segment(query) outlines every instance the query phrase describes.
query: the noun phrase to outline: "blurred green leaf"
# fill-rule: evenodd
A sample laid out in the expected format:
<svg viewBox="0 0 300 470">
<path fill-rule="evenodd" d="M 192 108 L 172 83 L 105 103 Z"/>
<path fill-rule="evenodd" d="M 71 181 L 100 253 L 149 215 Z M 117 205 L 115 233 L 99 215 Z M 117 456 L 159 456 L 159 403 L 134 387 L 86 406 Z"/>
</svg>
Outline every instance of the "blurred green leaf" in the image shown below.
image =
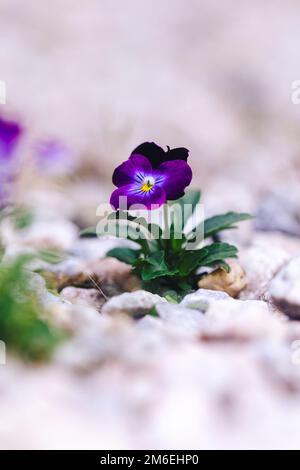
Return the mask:
<svg viewBox="0 0 300 470">
<path fill-rule="evenodd" d="M 125 263 L 132 265 L 134 265 L 138 258 L 140 254 L 140 250 L 135 250 L 128 248 L 122 247 L 118 247 L 120 248 L 115 248 L 107 252 L 106 256 L 113 257 Z"/>
<path fill-rule="evenodd" d="M 56 251 L 48 250 L 39 250 L 37 254 L 38 257 L 42 260 L 48 263 L 53 264 L 57 264 L 63 261 L 66 257 L 61 253 Z"/>
<path fill-rule="evenodd" d="M 28 257 L 21 257 L 9 265 L 0 265 L 0 339 L 4 341 L 8 350 L 18 354 L 23 360 L 38 361 L 49 359 L 56 346 L 60 343 L 64 336 L 61 332 L 47 324 L 40 316 L 42 308 L 33 289 L 30 285 L 28 273 L 25 268 L 28 261 Z"/>
<path fill-rule="evenodd" d="M 229 229 L 236 228 L 234 224 L 239 222 L 248 220 L 253 219 L 253 216 L 247 213 L 228 212 L 227 214 L 221 215 L 217 215 L 213 217 L 209 218 L 204 221 L 204 238 L 210 237 L 216 234 L 221 231 Z"/>
<path fill-rule="evenodd" d="M 97 237 L 96 227 L 89 227 L 80 231 L 79 236 L 83 238 L 86 237 Z"/>
</svg>

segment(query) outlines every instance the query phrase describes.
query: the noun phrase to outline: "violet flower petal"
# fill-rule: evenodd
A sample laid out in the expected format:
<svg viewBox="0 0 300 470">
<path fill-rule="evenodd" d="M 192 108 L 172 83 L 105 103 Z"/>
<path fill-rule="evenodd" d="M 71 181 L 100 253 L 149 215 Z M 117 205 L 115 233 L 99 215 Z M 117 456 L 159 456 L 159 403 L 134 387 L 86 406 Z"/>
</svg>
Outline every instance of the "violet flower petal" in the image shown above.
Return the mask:
<svg viewBox="0 0 300 470">
<path fill-rule="evenodd" d="M 131 156 L 131 158 L 124 162 L 115 169 L 112 180 L 114 185 L 118 187 L 124 186 L 136 182 L 141 183 L 146 176 L 152 174 L 152 168 L 150 163 L 148 159 L 142 155 L 136 154 Z"/>
<path fill-rule="evenodd" d="M 141 204 L 145 206 L 147 210 L 155 209 L 159 207 L 166 202 L 166 194 L 164 190 L 161 186 L 157 185 L 153 186 L 153 188 L 147 192 L 141 190 L 141 186 L 139 183 L 129 184 L 130 185 L 123 186 L 115 190 L 112 194 L 110 200 L 110 204 L 116 209 L 120 208 L 121 203 L 120 198 L 122 196 L 127 196 L 127 206 L 121 209 L 129 209 L 133 205 L 137 204 Z M 157 207 L 150 207 L 154 205 Z"/>
<path fill-rule="evenodd" d="M 183 196 L 185 188 L 189 185 L 192 179 L 192 171 L 189 165 L 185 161 L 181 160 L 173 160 L 162 163 L 154 173 L 154 177 L 157 185 L 162 186 L 165 192 L 167 200 L 175 200 Z"/>
</svg>

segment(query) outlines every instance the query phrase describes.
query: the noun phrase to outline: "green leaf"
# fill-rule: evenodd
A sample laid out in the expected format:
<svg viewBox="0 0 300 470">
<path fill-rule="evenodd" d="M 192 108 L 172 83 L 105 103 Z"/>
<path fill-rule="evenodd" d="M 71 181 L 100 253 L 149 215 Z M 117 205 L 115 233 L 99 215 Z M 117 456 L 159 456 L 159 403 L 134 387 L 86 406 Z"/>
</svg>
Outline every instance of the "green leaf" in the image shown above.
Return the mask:
<svg viewBox="0 0 300 470">
<path fill-rule="evenodd" d="M 15 219 L 14 221 L 15 223 L 15 227 L 20 230 L 21 230 L 28 227 L 32 224 L 34 217 L 32 212 L 28 209 L 22 208 L 22 207 L 18 209 L 15 209 L 13 215 Z"/>
<path fill-rule="evenodd" d="M 225 243 L 217 242 L 219 243 L 214 243 L 205 247 L 207 252 L 206 256 L 202 260 L 202 266 L 209 266 L 215 263 L 223 260 L 229 258 L 233 258 L 237 257 L 238 250 L 235 246 Z"/>
<path fill-rule="evenodd" d="M 170 303 L 177 304 L 179 303 L 178 296 L 177 292 L 174 290 L 168 290 L 164 292 L 163 297 Z"/>
<path fill-rule="evenodd" d="M 48 250 L 39 250 L 37 254 L 37 255 L 41 260 L 51 264 L 57 264 L 65 260 L 66 257 L 61 253 L 56 251 Z"/>
<path fill-rule="evenodd" d="M 185 276 L 189 274 L 193 271 L 202 266 L 209 266 L 217 262 L 221 262 L 225 259 L 230 258 L 236 258 L 238 250 L 235 246 L 224 243 L 214 243 L 199 250 L 195 250 L 187 251 L 182 254 L 182 258 L 178 265 L 178 269 L 181 276 Z"/>
<path fill-rule="evenodd" d="M 86 237 L 97 237 L 96 227 L 89 227 L 80 231 L 79 236 L 83 238 Z"/>
<path fill-rule="evenodd" d="M 141 272 L 141 278 L 145 281 L 157 278 L 165 275 L 170 274 L 170 272 L 165 260 L 164 256 L 164 252 L 163 250 L 155 252 L 157 253 L 152 254 L 145 259 Z"/>
<path fill-rule="evenodd" d="M 193 209 L 194 210 L 196 206 L 199 202 L 201 198 L 201 191 L 195 189 L 191 189 L 187 191 L 185 195 L 176 201 L 176 203 L 178 203 L 183 206 L 186 204 L 191 204 Z"/>
<path fill-rule="evenodd" d="M 228 273 L 230 273 L 231 269 L 230 265 L 224 261 L 218 261 L 217 264 L 217 268 L 221 268 L 222 269 Z"/>
<path fill-rule="evenodd" d="M 181 256 L 179 261 L 177 265 L 177 268 L 181 276 L 186 276 L 188 275 L 197 268 L 202 265 L 201 262 L 206 256 L 209 252 L 205 249 L 207 248 L 203 248 L 199 250 L 193 250 L 187 251 L 187 250 L 181 253 Z"/>
<path fill-rule="evenodd" d="M 147 228 L 147 223 L 145 219 L 141 217 L 137 219 L 137 218 L 131 215 L 127 212 L 118 210 L 118 211 L 110 213 L 107 217 L 106 221 L 115 221 L 117 225 L 119 222 L 124 223 L 128 222 L 128 224 L 135 221 L 146 228 Z M 95 237 L 99 236 L 97 233 L 97 227 L 92 226 L 87 228 L 80 231 L 80 236 L 83 237 Z M 104 225 L 103 227 L 104 231 L 108 225 Z"/>
<path fill-rule="evenodd" d="M 11 264 L 0 264 L 0 339 L 5 342 L 8 349 L 14 353 L 18 354 L 23 360 L 34 361 L 40 361 L 49 359 L 54 349 L 64 339 L 65 335 L 56 328 L 47 323 L 43 318 L 43 307 L 40 303 L 38 296 L 32 282 L 32 277 L 26 268 L 27 264 L 33 257 L 23 256 L 17 259 Z"/>
<path fill-rule="evenodd" d="M 213 217 L 209 218 L 204 221 L 204 238 L 210 237 L 223 230 L 231 229 L 236 228 L 234 225 L 235 223 L 251 219 L 254 217 L 247 213 L 228 212 L 228 213 L 221 215 L 217 215 Z"/>
<path fill-rule="evenodd" d="M 189 189 L 184 196 L 176 201 L 175 200 L 175 204 L 179 204 L 181 207 L 182 212 L 183 216 L 183 228 L 194 211 L 201 198 L 201 191 L 193 189 Z M 187 205 L 191 205 L 192 210 L 190 214 L 188 211 L 184 211 L 184 206 Z"/>
<path fill-rule="evenodd" d="M 119 248 L 115 248 L 107 252 L 106 256 L 111 257 L 113 257 L 125 263 L 130 265 L 134 265 L 137 260 L 138 259 L 140 254 L 140 250 L 134 250 L 129 248 L 121 247 Z"/>
<path fill-rule="evenodd" d="M 112 212 L 110 213 L 107 218 L 109 220 L 126 220 L 133 221 L 137 218 L 133 216 L 127 211 L 124 211 L 118 210 L 114 212 Z"/>
<path fill-rule="evenodd" d="M 148 231 L 153 235 L 154 239 L 159 240 L 161 238 L 162 232 L 162 228 L 157 224 L 153 223 L 149 223 L 147 227 L 148 227 Z"/>
<path fill-rule="evenodd" d="M 158 317 L 159 316 L 157 312 L 155 305 L 154 307 L 153 307 L 149 310 L 147 314 L 154 317 Z"/>
</svg>

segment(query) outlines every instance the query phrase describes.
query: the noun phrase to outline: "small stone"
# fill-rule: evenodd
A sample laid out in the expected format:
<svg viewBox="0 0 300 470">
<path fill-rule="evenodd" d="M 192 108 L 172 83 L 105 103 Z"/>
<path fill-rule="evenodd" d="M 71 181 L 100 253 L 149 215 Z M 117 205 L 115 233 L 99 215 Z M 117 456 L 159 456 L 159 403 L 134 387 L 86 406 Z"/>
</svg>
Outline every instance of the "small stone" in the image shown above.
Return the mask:
<svg viewBox="0 0 300 470">
<path fill-rule="evenodd" d="M 139 290 L 141 286 L 139 278 L 132 274 L 132 267 L 114 258 L 107 257 L 103 259 L 87 263 L 84 273 L 87 275 L 87 281 L 91 286 L 91 277 L 101 288 L 107 296 L 117 295 L 123 292 Z"/>
<path fill-rule="evenodd" d="M 228 340 L 247 341 L 256 337 L 260 337 L 269 333 L 280 336 L 283 332 L 282 323 L 282 319 L 272 312 L 269 307 L 267 302 L 255 300 L 242 301 L 234 299 L 224 292 L 210 290 L 200 289 L 194 293 L 187 295 L 178 306 L 188 309 L 197 309 L 204 313 L 202 316 L 206 323 L 202 322 L 200 334 L 200 339 L 212 341 L 219 340 L 223 341 Z"/>
<path fill-rule="evenodd" d="M 300 319 L 300 256 L 292 258 L 288 264 L 281 269 L 271 282 L 269 286 L 269 292 L 272 300 L 277 307 L 290 317 L 294 319 Z"/>
<path fill-rule="evenodd" d="M 201 288 L 226 292 L 232 297 L 237 297 L 238 294 L 247 286 L 248 282 L 246 275 L 240 264 L 232 260 L 227 260 L 228 264 L 230 265 L 231 270 L 228 274 L 224 269 L 220 268 L 207 275 L 203 277 L 199 280 L 198 285 Z"/>
<path fill-rule="evenodd" d="M 90 289 L 78 288 L 70 286 L 63 289 L 60 294 L 61 298 L 75 304 L 79 304 L 89 306 L 99 311 L 105 302 L 105 298 L 104 297 L 99 290 L 91 288 Z"/>
<path fill-rule="evenodd" d="M 180 306 L 190 309 L 195 309 L 204 312 L 207 310 L 211 302 L 216 301 L 229 299 L 230 298 L 228 294 L 224 292 L 214 290 L 204 289 L 200 289 L 195 292 L 184 297 L 180 304 Z"/>
<path fill-rule="evenodd" d="M 243 341 L 262 337 L 271 333 L 275 337 L 276 335 L 280 336 L 283 332 L 281 319 L 271 312 L 267 303 L 263 301 L 253 300 L 244 301 L 229 298 L 229 299 L 211 303 L 205 315 L 208 322 L 207 327 L 203 332 L 203 338 L 213 340 L 219 339 L 226 340 L 238 340 Z"/>
<path fill-rule="evenodd" d="M 156 306 L 157 313 L 169 330 L 181 336 L 191 335 L 195 335 L 199 334 L 202 330 L 207 321 L 203 313 L 198 310 L 186 308 L 179 305 L 172 304 L 166 303 L 161 303 Z"/>
<path fill-rule="evenodd" d="M 261 202 L 256 213 L 255 224 L 257 230 L 268 231 L 277 231 L 295 236 L 300 236 L 300 221 L 299 217 L 300 211 L 299 196 L 300 198 L 299 186 L 281 187 L 267 194 Z"/>
<path fill-rule="evenodd" d="M 284 248 L 277 246 L 271 240 L 265 239 L 256 240 L 249 248 L 241 249 L 239 255 L 239 261 L 247 274 L 248 282 L 246 289 L 241 292 L 240 297 L 242 299 L 264 299 L 269 300 L 266 296 L 268 292 L 268 284 L 282 266 L 288 262 L 291 256 Z"/>
<path fill-rule="evenodd" d="M 140 282 L 136 275 L 132 275 L 132 267 L 114 258 L 95 259 L 84 261 L 74 257 L 70 257 L 61 263 L 50 265 L 43 269 L 43 276 L 47 279 L 60 291 L 68 286 L 91 288 L 99 287 L 108 297 L 128 291 L 131 292 L 140 288 Z"/>
<path fill-rule="evenodd" d="M 143 290 L 139 290 L 131 293 L 126 293 L 116 296 L 112 298 L 103 306 L 102 311 L 103 314 L 115 315 L 116 314 L 124 313 L 134 317 L 140 317 L 148 313 L 155 306 L 160 303 L 166 302 L 166 300 L 155 294 Z"/>
<path fill-rule="evenodd" d="M 85 268 L 84 263 L 80 260 L 73 257 L 68 257 L 68 258 L 59 263 L 53 264 L 47 263 L 43 263 L 40 268 L 40 271 L 44 277 L 52 287 L 60 291 L 66 286 L 73 285 L 83 285 L 87 277 L 82 274 Z"/>
</svg>

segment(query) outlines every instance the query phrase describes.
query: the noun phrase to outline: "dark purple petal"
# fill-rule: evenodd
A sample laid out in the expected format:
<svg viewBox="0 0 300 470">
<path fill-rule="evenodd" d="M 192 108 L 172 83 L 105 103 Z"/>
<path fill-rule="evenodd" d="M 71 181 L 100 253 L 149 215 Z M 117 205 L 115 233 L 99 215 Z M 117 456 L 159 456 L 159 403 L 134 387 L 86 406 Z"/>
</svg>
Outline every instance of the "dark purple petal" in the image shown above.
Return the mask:
<svg viewBox="0 0 300 470">
<path fill-rule="evenodd" d="M 18 123 L 14 122 L 6 121 L 0 117 L 0 159 L 9 159 L 14 151 L 17 144 L 22 133 L 22 128 Z"/>
<path fill-rule="evenodd" d="M 125 206 L 122 205 L 121 209 L 127 210 L 133 205 L 141 204 L 145 206 L 147 210 L 155 209 L 157 208 L 166 202 L 166 195 L 164 189 L 158 185 L 155 185 L 150 191 L 146 192 L 141 190 L 141 184 L 134 183 L 119 188 L 114 191 L 111 196 L 110 200 L 110 204 L 116 209 L 120 208 L 121 204 L 120 196 L 127 196 L 127 202 Z M 157 207 L 150 207 L 154 205 Z"/>
<path fill-rule="evenodd" d="M 154 168 L 158 167 L 161 163 L 165 161 L 165 152 L 161 147 L 157 145 L 153 142 L 144 142 L 135 149 L 132 153 L 130 159 L 133 155 L 138 154 L 143 155 L 150 161 L 152 168 Z"/>
<path fill-rule="evenodd" d="M 145 176 L 152 174 L 152 169 L 151 165 L 149 161 L 145 156 L 136 154 L 131 156 L 131 158 L 124 162 L 119 166 L 114 171 L 112 180 L 114 185 L 118 187 L 124 186 L 136 182 L 142 182 Z"/>
<path fill-rule="evenodd" d="M 189 165 L 185 161 L 181 160 L 172 160 L 174 161 L 169 161 L 162 164 L 159 167 L 154 173 L 154 177 L 156 181 L 156 185 L 161 186 L 165 191 L 167 200 L 175 200 L 183 196 L 185 188 L 189 185 L 192 179 L 192 171 Z"/>
<path fill-rule="evenodd" d="M 165 156 L 165 161 L 176 160 L 182 160 L 187 162 L 189 154 L 189 150 L 183 147 L 181 148 L 179 148 L 169 149 Z"/>
<path fill-rule="evenodd" d="M 151 163 L 153 169 L 156 169 L 162 163 L 167 161 L 176 160 L 180 160 L 187 161 L 189 152 L 186 148 L 177 148 L 171 149 L 167 146 L 168 150 L 165 151 L 159 146 L 153 142 L 144 142 L 135 149 L 132 153 L 130 159 L 135 154 L 140 154 L 145 156 Z"/>
</svg>

